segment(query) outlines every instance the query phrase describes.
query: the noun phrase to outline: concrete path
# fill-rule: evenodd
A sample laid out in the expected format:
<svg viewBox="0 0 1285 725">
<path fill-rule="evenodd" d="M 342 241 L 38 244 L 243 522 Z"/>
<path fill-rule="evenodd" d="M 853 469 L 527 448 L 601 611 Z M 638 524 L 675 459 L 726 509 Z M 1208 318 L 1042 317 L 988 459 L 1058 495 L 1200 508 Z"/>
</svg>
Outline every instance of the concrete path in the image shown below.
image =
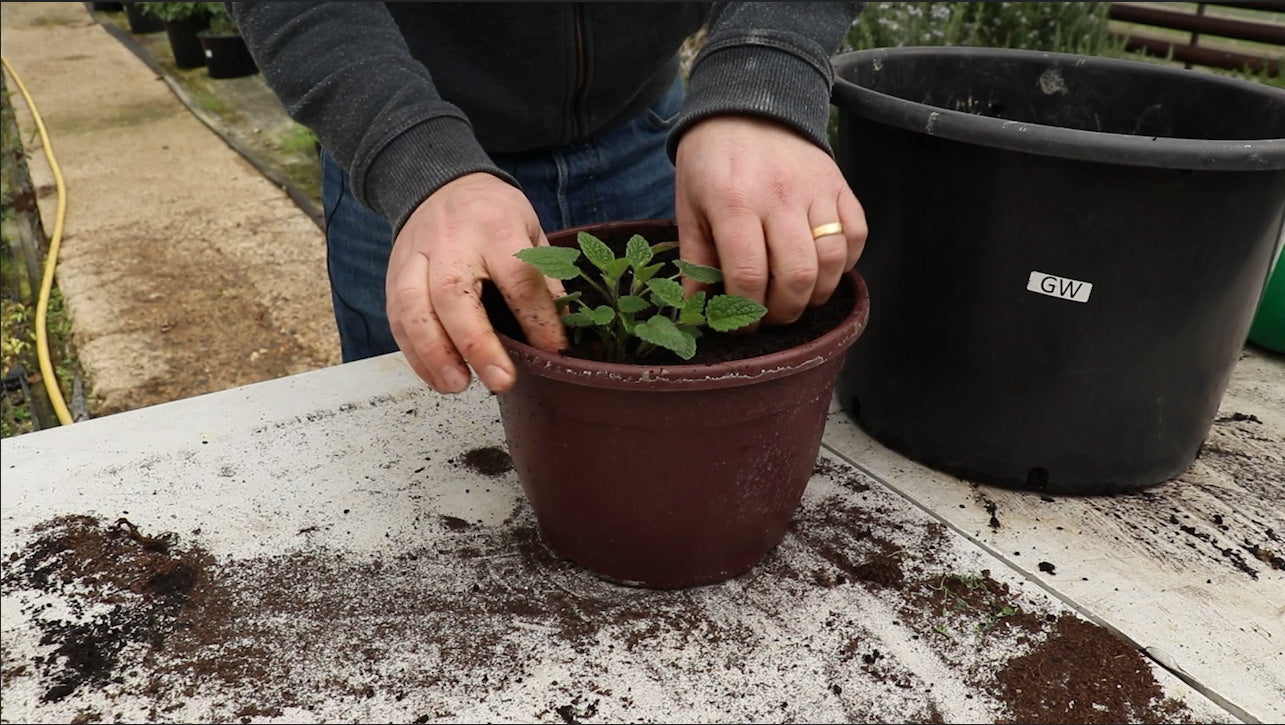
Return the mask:
<svg viewBox="0 0 1285 725">
<path fill-rule="evenodd" d="M 99 416 L 329 366 L 339 361 L 325 268 L 323 237 L 314 222 L 292 199 L 195 118 L 164 81 L 97 23 L 83 3 L 5 2 L 1 8 L 3 55 L 32 95 L 43 118 L 69 194 L 57 279 L 72 318 L 75 344 L 91 390 L 91 410 Z M 52 232 L 56 200 L 52 176 L 20 97 L 14 99 L 46 230 Z"/>
</svg>

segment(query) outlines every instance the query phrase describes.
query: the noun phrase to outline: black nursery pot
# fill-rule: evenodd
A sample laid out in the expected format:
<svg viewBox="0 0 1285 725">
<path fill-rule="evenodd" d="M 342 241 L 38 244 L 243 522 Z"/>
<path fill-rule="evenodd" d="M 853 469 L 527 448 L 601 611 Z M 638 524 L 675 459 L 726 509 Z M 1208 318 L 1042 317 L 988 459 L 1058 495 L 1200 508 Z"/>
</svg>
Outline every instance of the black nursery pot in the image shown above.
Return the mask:
<svg viewBox="0 0 1285 725">
<path fill-rule="evenodd" d="M 247 47 L 241 34 L 215 34 L 202 30 L 198 35 L 204 54 L 205 65 L 209 76 L 217 79 L 243 77 L 259 72 L 257 66 Z"/>
<path fill-rule="evenodd" d="M 197 33 L 208 28 L 209 23 L 208 19 L 196 19 L 186 18 L 164 22 L 167 36 L 175 62 L 178 67 L 187 69 L 201 67 L 206 64 L 205 53 Z"/>
<path fill-rule="evenodd" d="M 835 387 L 842 407 L 875 439 L 924 464 L 979 482 L 1060 493 L 1099 494 L 1142 488 L 1170 479 L 1190 466 L 1209 430 L 1246 336 L 1275 251 L 1285 206 L 1285 92 L 1259 84 L 1141 62 L 1029 51 L 974 48 L 897 48 L 849 52 L 836 57 L 837 160 L 869 217 L 870 238 L 858 267 L 867 281 L 874 313 L 861 344 L 850 349 Z"/>
<path fill-rule="evenodd" d="M 131 33 L 138 34 L 147 34 L 159 32 L 164 30 L 164 23 L 158 18 L 143 12 L 142 3 L 135 2 L 122 3 Z"/>
</svg>

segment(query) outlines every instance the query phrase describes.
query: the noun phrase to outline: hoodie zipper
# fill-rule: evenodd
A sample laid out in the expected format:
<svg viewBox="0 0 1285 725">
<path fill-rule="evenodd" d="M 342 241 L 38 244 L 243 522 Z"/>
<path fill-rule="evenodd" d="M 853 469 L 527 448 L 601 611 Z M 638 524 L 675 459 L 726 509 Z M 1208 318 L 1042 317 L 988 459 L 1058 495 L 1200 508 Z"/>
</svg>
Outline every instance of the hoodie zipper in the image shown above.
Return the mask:
<svg viewBox="0 0 1285 725">
<path fill-rule="evenodd" d="M 586 70 L 587 60 L 585 51 L 584 24 L 584 3 L 573 3 L 573 20 L 576 55 L 576 80 L 570 104 L 571 140 L 578 140 L 581 135 L 580 116 L 586 82 Z"/>
</svg>

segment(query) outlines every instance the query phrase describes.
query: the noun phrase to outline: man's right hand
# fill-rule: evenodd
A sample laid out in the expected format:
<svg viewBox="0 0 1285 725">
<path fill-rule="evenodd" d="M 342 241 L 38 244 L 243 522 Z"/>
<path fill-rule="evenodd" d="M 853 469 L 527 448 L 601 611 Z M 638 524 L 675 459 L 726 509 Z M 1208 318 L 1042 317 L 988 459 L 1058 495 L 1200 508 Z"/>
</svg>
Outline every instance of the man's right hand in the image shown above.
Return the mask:
<svg viewBox="0 0 1285 725">
<path fill-rule="evenodd" d="M 397 235 L 390 256 L 386 281 L 387 315 L 394 338 L 416 374 L 438 393 L 460 393 L 469 386 L 471 366 L 487 389 L 496 394 L 512 387 L 516 370 L 492 328 L 481 299 L 483 280 L 491 280 L 502 294 L 532 346 L 554 352 L 567 346 L 564 328 L 552 300 L 563 292 L 559 282 L 546 278 L 533 267 L 513 256 L 521 249 L 548 244 L 533 207 L 520 190 L 491 174 L 474 172 L 445 184 L 418 206 Z"/>
</svg>

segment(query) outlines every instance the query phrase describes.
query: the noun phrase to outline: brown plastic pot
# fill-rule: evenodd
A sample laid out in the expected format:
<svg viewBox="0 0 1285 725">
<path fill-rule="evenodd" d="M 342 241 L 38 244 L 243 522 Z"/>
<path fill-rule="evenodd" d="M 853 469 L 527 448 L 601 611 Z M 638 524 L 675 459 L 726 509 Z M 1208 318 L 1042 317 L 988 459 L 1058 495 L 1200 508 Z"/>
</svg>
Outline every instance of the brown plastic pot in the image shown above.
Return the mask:
<svg viewBox="0 0 1285 725">
<path fill-rule="evenodd" d="M 776 353 L 718 364 L 638 365 L 599 362 L 544 352 L 501 333 L 501 341 L 519 368 L 513 388 L 497 396 L 508 445 L 523 491 L 535 514 L 543 540 L 554 553 L 616 583 L 662 589 L 683 588 L 720 582 L 748 571 L 782 541 L 814 469 L 836 377 L 844 355 L 865 328 L 870 308 L 864 282 L 854 270 L 842 282 L 855 288 L 851 310 L 842 323 L 808 343 Z M 614 246 L 637 232 L 652 242 L 678 238 L 671 221 L 640 221 L 574 228 L 550 235 L 552 245 L 573 245 L 578 231 L 588 231 Z"/>
</svg>

